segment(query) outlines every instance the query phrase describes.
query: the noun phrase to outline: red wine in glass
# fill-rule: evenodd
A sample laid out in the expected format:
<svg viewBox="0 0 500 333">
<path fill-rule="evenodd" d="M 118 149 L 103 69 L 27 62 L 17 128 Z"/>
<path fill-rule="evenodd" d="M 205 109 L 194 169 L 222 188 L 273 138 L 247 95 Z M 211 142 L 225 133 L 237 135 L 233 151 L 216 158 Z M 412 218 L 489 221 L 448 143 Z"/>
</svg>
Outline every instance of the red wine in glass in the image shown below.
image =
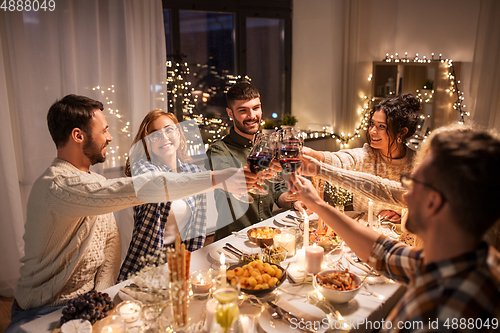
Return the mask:
<svg viewBox="0 0 500 333">
<path fill-rule="evenodd" d="M 284 158 L 282 157 L 279 161 L 283 170 L 285 170 L 289 173 L 295 173 L 301 165 L 301 159 L 297 158 Z"/>
<path fill-rule="evenodd" d="M 297 158 L 300 152 L 300 148 L 296 146 L 286 145 L 282 147 L 281 147 L 278 153 L 279 155 L 279 159 L 288 158 Z"/>
<path fill-rule="evenodd" d="M 273 158 L 273 154 L 269 151 L 262 151 L 253 155 L 249 155 L 247 158 L 247 162 L 249 163 L 250 170 L 254 173 L 256 174 L 261 171 L 266 170 L 270 167 L 271 162 Z"/>
</svg>

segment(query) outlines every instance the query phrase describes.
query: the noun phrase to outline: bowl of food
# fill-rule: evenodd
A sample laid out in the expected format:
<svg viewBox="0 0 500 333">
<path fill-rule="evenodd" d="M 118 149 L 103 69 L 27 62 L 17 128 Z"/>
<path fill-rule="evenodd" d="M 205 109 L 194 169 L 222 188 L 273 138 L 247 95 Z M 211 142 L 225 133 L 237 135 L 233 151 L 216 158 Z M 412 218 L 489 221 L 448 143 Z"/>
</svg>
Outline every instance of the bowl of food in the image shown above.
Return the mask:
<svg viewBox="0 0 500 333">
<path fill-rule="evenodd" d="M 282 232 L 278 228 L 272 227 L 255 227 L 257 228 L 252 228 L 247 231 L 247 235 L 249 240 L 253 243 L 263 248 L 272 246 L 274 243 L 273 238 L 273 234 Z"/>
<path fill-rule="evenodd" d="M 272 264 L 260 260 L 256 260 L 249 263 L 240 263 L 230 266 L 226 273 L 227 281 L 233 285 L 240 283 L 240 290 L 246 293 L 256 295 L 263 295 L 273 291 L 283 283 L 286 277 L 286 272 L 280 265 Z"/>
<path fill-rule="evenodd" d="M 275 245 L 272 247 L 268 247 L 262 248 L 262 260 L 271 264 L 274 264 L 279 265 L 287 258 L 288 252 L 286 249 L 281 246 L 277 246 Z"/>
<path fill-rule="evenodd" d="M 313 245 L 314 243 L 324 248 L 325 252 L 326 253 L 330 252 L 336 249 L 338 245 L 342 242 L 342 239 L 338 236 L 334 234 L 331 235 L 321 234 L 316 231 L 312 231 L 309 235 L 309 245 Z"/>
<path fill-rule="evenodd" d="M 326 270 L 317 274 L 313 279 L 313 285 L 326 299 L 334 303 L 346 303 L 353 299 L 359 291 L 361 287 L 361 278 L 355 274 L 348 272 L 348 270 Z"/>
</svg>

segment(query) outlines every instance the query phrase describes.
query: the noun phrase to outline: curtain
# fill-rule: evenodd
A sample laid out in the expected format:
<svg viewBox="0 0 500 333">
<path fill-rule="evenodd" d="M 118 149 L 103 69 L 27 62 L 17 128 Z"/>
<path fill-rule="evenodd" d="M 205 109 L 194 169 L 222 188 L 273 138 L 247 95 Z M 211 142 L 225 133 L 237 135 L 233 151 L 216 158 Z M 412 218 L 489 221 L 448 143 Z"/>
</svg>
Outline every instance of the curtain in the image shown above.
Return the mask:
<svg viewBox="0 0 500 333">
<path fill-rule="evenodd" d="M 0 295 L 10 296 L 19 274 L 19 260 L 23 255 L 23 239 L 26 204 L 32 184 L 50 164 L 57 153 L 46 126 L 46 113 L 52 103 L 68 94 L 84 95 L 102 101 L 112 138 L 106 163 L 101 168 L 111 168 L 123 165 L 134 134 L 146 113 L 154 108 L 166 109 L 166 103 L 163 97 L 166 93 L 166 54 L 162 7 L 161 0 L 58 0 L 54 11 L 8 12 L 0 11 L 0 96 L 2 103 L 0 115 L 0 156 L 2 167 L 0 174 L 0 220 L 0 248 L 2 252 L 0 276 Z"/>
<path fill-rule="evenodd" d="M 496 0 L 482 0 L 480 8 L 472 69 L 471 84 L 471 96 L 473 100 L 472 108 L 465 108 L 471 111 L 471 117 L 474 123 L 490 128 L 500 129 L 500 64 L 498 59 L 500 59 L 500 20 L 497 19 L 500 14 L 500 2 Z"/>
</svg>

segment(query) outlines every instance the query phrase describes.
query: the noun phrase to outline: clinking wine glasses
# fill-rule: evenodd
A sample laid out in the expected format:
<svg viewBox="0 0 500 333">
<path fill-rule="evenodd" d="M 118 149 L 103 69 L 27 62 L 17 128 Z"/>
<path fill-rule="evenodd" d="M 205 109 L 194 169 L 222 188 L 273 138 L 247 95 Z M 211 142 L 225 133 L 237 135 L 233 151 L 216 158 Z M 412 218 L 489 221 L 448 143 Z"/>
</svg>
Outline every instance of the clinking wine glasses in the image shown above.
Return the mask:
<svg viewBox="0 0 500 333">
<path fill-rule="evenodd" d="M 302 155 L 303 139 L 302 132 L 298 129 L 292 128 L 288 128 L 280 131 L 280 137 L 278 143 L 279 150 L 278 151 L 278 159 L 281 165 L 284 174 L 291 174 L 296 173 L 301 165 L 302 159 Z M 298 200 L 299 198 L 297 194 L 298 193 L 290 192 L 284 200 L 291 201 Z"/>
<path fill-rule="evenodd" d="M 279 145 L 280 135 L 281 131 L 277 131 L 270 134 L 270 139 L 271 151 L 272 151 L 274 155 L 274 159 L 279 160 L 279 151 L 280 147 Z M 273 170 L 272 175 L 272 176 L 268 181 L 272 183 L 279 183 L 283 182 L 283 178 L 281 177 L 279 173 Z"/>
<path fill-rule="evenodd" d="M 248 163 L 251 171 L 256 174 L 263 171 L 268 170 L 274 157 L 274 149 L 273 144 L 271 140 L 271 136 L 261 133 L 256 136 L 254 144 L 250 153 L 247 158 Z M 248 192 L 258 195 L 267 195 L 268 191 L 264 189 L 264 190 L 253 188 Z"/>
</svg>

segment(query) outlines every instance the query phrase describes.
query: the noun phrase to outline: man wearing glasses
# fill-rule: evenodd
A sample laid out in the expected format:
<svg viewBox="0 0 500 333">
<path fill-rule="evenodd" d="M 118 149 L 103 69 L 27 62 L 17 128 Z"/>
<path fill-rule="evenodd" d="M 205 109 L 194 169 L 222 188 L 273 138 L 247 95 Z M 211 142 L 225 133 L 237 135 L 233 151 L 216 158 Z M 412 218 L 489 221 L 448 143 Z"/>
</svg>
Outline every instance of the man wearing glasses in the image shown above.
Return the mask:
<svg viewBox="0 0 500 333">
<path fill-rule="evenodd" d="M 500 217 L 500 143 L 498 136 L 485 131 L 462 127 L 436 131 L 431 137 L 428 150 L 412 176 L 403 175 L 400 180 L 407 191 L 405 196 L 409 213 L 406 228 L 423 239 L 423 249 L 416 249 L 389 239 L 357 223 L 320 200 L 310 182 L 298 175 L 295 186 L 305 204 L 319 215 L 336 233 L 340 235 L 357 255 L 389 278 L 408 285 L 407 292 L 389 314 L 382 332 L 412 331 L 467 332 L 497 332 L 500 324 L 500 282 L 496 271 L 499 267 L 493 267 L 487 264 L 488 253 L 497 252 L 482 241 L 482 237 Z"/>
</svg>

